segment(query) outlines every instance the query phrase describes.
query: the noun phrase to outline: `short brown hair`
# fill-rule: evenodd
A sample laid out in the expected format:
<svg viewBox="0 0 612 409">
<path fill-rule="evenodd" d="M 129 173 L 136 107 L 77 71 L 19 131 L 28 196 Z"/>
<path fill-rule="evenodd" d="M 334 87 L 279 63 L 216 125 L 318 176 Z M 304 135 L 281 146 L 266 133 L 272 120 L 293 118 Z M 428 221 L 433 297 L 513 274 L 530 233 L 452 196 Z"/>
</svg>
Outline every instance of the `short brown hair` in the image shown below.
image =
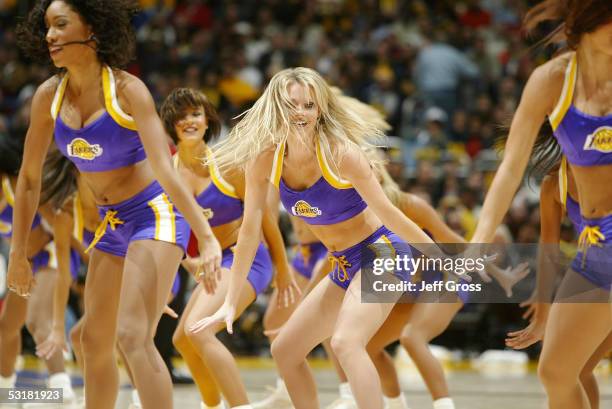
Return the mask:
<svg viewBox="0 0 612 409">
<path fill-rule="evenodd" d="M 160 111 L 160 115 L 165 129 L 176 145 L 179 141 L 175 129 L 175 124 L 186 115 L 186 109 L 202 107 L 205 113 L 208 127 L 204 135 L 204 141 L 207 143 L 219 136 L 221 128 L 221 123 L 217 112 L 215 108 L 205 95 L 200 91 L 188 88 L 177 88 L 172 91 L 163 102 Z"/>
<path fill-rule="evenodd" d="M 545 43 L 550 43 L 566 41 L 569 48 L 575 50 L 577 47 L 583 34 L 592 32 L 601 26 L 612 21 L 612 0 L 546 0 L 529 10 L 525 17 L 524 22 L 527 32 L 532 32 L 539 23 L 546 21 L 558 21 L 561 23 L 542 41 Z"/>
</svg>

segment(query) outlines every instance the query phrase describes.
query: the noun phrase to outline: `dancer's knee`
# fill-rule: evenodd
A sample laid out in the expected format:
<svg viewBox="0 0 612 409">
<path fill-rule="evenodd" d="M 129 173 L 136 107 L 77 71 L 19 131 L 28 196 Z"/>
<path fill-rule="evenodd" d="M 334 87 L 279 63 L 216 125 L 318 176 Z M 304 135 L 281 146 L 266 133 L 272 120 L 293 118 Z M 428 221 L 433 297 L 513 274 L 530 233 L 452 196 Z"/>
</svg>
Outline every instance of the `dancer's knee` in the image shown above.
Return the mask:
<svg viewBox="0 0 612 409">
<path fill-rule="evenodd" d="M 401 334 L 400 339 L 400 344 L 405 348 L 408 353 L 410 353 L 416 349 L 420 345 L 426 342 L 423 335 L 421 331 L 420 331 L 412 325 L 408 325 Z"/>
<path fill-rule="evenodd" d="M 354 352 L 361 350 L 365 350 L 365 346 L 363 344 L 359 339 L 355 337 L 350 334 L 340 333 L 335 333 L 331 338 L 330 343 L 332 350 L 340 362 L 346 362 L 352 356 Z"/>
<path fill-rule="evenodd" d="M 590 368 L 585 370 L 584 370 L 580 373 L 579 378 L 580 381 L 582 385 L 589 385 L 596 384 L 597 382 L 594 374 L 592 370 Z"/>
<path fill-rule="evenodd" d="M 74 349 L 79 349 L 79 351 L 82 347 L 81 340 L 82 330 L 82 326 L 78 325 L 76 325 L 70 330 L 69 335 L 71 342 L 72 345 Z"/>
<path fill-rule="evenodd" d="M 34 339 L 38 343 L 42 342 L 49 336 L 51 329 L 51 322 L 42 322 L 41 318 L 33 317 L 28 317 L 26 321 L 26 327 Z"/>
<path fill-rule="evenodd" d="M 294 347 L 296 342 L 292 342 L 286 337 L 281 334 L 272 342 L 271 347 L 271 352 L 272 356 L 276 363 L 279 368 L 282 367 L 293 366 L 298 363 L 306 359 L 306 355 L 300 356 Z"/>
<path fill-rule="evenodd" d="M 552 359 L 541 356 L 538 367 L 538 375 L 546 389 L 565 387 L 570 384 L 578 382 L 580 374 L 572 370 L 571 367 L 556 359 Z"/>
<path fill-rule="evenodd" d="M 197 345 L 197 349 L 203 354 L 207 354 L 206 353 L 208 346 L 218 341 L 215 334 L 214 330 L 208 329 L 202 330 L 198 332 L 193 332 L 187 329 L 196 322 L 191 323 L 187 319 L 183 333 L 185 341 L 190 343 L 195 346 Z"/>
<path fill-rule="evenodd" d="M 96 326 L 95 321 L 90 324 L 86 322 L 83 326 L 81 331 L 80 342 L 84 359 L 88 361 L 113 354 L 114 348 L 114 341 L 112 336 L 111 336 L 100 328 Z"/>
<path fill-rule="evenodd" d="M 149 334 L 149 331 L 145 327 L 137 325 L 129 325 L 128 323 L 122 324 L 120 323 L 118 327 L 117 338 L 121 350 L 128 356 L 135 351 L 140 351 L 146 346 L 147 342 L 152 342 L 152 338 Z"/>
<path fill-rule="evenodd" d="M 175 348 L 180 352 L 188 348 L 190 342 L 185 332 L 185 328 L 179 325 L 174 332 L 172 339 L 172 342 Z"/>
</svg>

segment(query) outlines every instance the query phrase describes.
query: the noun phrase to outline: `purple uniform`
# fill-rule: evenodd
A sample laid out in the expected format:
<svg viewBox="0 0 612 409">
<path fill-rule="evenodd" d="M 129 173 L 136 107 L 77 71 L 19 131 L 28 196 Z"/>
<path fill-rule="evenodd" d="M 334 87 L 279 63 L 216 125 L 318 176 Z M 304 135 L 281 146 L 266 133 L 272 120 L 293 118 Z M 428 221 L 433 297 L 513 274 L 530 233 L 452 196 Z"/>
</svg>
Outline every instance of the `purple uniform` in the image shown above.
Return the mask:
<svg viewBox="0 0 612 409">
<path fill-rule="evenodd" d="M 8 176 L 2 175 L 2 189 L 4 198 L 7 204 L 0 212 L 0 237 L 10 238 L 12 234 L 13 207 L 15 202 L 15 196 Z M 31 267 L 34 274 L 44 268 L 57 268 L 57 261 L 54 242 L 49 242 L 42 250 L 30 258 Z M 75 265 L 75 258 L 76 254 L 71 254 L 71 272 L 74 278 L 78 270 L 78 265 Z M 40 215 L 36 214 L 33 222 L 32 229 L 38 227 L 42 222 Z"/>
<path fill-rule="evenodd" d="M 295 253 L 292 261 L 292 265 L 297 272 L 304 277 L 309 280 L 312 278 L 313 271 L 318 262 L 326 257 L 328 252 L 325 246 L 319 242 L 315 242 L 311 243 L 301 244 L 296 245 Z"/>
<path fill-rule="evenodd" d="M 202 207 L 211 227 L 223 225 L 242 218 L 245 206 L 238 196 L 234 187 L 224 179 L 218 169 L 211 160 L 209 170 L 211 180 L 209 184 L 196 198 L 197 203 Z M 250 270 L 247 279 L 254 289 L 257 295 L 264 291 L 271 282 L 273 274 L 272 262 L 268 251 L 264 245 L 260 243 Z M 233 250 L 234 246 L 230 246 L 222 250 L 222 267 L 229 269 L 233 262 L 234 255 Z M 175 166 L 178 167 L 179 160 L 178 153 L 175 157 Z M 207 158 L 212 159 L 211 153 L 207 149 Z"/>
<path fill-rule="evenodd" d="M 612 115 L 600 117 L 589 115 L 578 110 L 573 103 L 573 99 L 578 70 L 576 54 L 574 52 L 566 70 L 564 84 L 561 96 L 555 108 L 549 118 L 555 136 L 568 162 L 573 165 L 585 167 L 612 164 Z M 609 291 L 612 287 L 612 271 L 610 267 L 612 256 L 612 214 L 601 218 L 591 219 L 581 217 L 579 242 L 580 248 L 578 254 L 571 264 L 573 269 L 596 285 Z M 570 211 L 568 205 L 568 216 Z"/>
<path fill-rule="evenodd" d="M 60 114 L 62 101 L 69 78 L 68 74 L 64 74 L 56 91 L 51 107 L 51 114 L 55 122 L 54 132 L 56 145 L 65 156 L 74 163 L 81 172 L 99 172 L 112 170 L 138 163 L 146 158 L 145 152 L 133 119 L 122 110 L 118 102 L 114 75 L 111 67 L 106 66 L 102 67 L 102 81 L 106 111 L 96 120 L 80 129 L 72 129 L 64 123 Z M 117 204 L 98 207 L 103 221 L 97 230 L 91 246 L 108 253 L 124 257 L 130 241 L 151 239 L 173 243 L 185 250 L 189 237 L 189 227 L 183 217 L 173 206 L 156 180 L 142 191 L 131 198 Z"/>
<path fill-rule="evenodd" d="M 368 206 L 349 182 L 341 179 L 335 174 L 327 162 L 321 140 L 316 139 L 316 154 L 322 177 L 311 186 L 303 190 L 297 191 L 288 187 L 281 177 L 285 147 L 283 143 L 277 147 L 274 158 L 271 179 L 279 189 L 281 202 L 289 213 L 302 219 L 308 224 L 315 225 L 332 225 L 353 218 L 362 212 Z M 357 244 L 341 251 L 333 252 L 330 258 L 333 264 L 333 268 L 329 276 L 332 281 L 344 289 L 348 288 L 353 277 L 362 268 L 362 254 L 371 244 L 378 243 L 381 249 L 387 247 L 393 255 L 405 255 L 412 257 L 409 246 L 385 227 L 381 226 L 373 234 Z M 393 273 L 404 280 L 408 280 L 408 271 L 398 272 Z"/>
<path fill-rule="evenodd" d="M 2 188 L 3 196 L 6 202 L 6 206 L 0 211 L 0 237 L 10 238 L 12 235 L 13 210 L 15 199 L 9 176 L 3 175 L 2 178 Z M 41 224 L 41 217 L 36 213 L 32 226 L 32 231 Z"/>
</svg>

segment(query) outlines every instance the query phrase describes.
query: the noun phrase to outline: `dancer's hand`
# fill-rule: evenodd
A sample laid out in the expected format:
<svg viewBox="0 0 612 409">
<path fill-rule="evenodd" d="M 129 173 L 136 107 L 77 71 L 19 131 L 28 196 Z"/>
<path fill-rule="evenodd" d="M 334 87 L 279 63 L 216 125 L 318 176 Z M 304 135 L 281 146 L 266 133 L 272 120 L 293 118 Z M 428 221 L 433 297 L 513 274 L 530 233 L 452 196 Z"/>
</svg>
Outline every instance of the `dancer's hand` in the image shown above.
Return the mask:
<svg viewBox="0 0 612 409">
<path fill-rule="evenodd" d="M 536 302 L 537 296 L 535 292 L 527 299 L 518 305 L 522 308 L 526 308 L 526 309 L 522 316 L 523 319 L 528 319 L 531 323 L 537 314 L 538 308 L 540 305 L 540 303 Z"/>
<path fill-rule="evenodd" d="M 457 277 L 466 282 L 472 282 L 474 273 L 478 274 L 484 282 L 490 282 L 491 279 L 484 271 L 484 266 L 493 262 L 497 258 L 496 254 L 487 255 L 485 252 L 484 246 L 476 244 L 470 244 L 466 250 L 459 254 L 446 256 L 446 258 L 451 258 L 457 260 L 462 260 L 462 262 L 457 264 L 463 266 L 462 268 L 463 272 L 461 273 L 451 268 L 444 267 L 443 271 L 451 277 Z M 467 264 L 467 260 L 473 261 Z M 442 266 L 446 266 L 445 261 Z M 471 264 L 471 268 L 467 266 Z M 483 268 L 479 268 L 481 265 Z"/>
<path fill-rule="evenodd" d="M 483 282 L 488 283 L 492 281 L 492 279 L 486 271 L 487 266 L 492 265 L 498 256 L 497 253 L 487 254 L 487 251 L 490 246 L 489 244 L 479 243 L 469 243 L 465 250 L 454 258 L 461 259 L 467 260 L 471 260 L 470 264 L 473 265 L 473 269 L 468 271 L 464 274 L 459 276 L 463 279 L 470 282 L 472 278 L 470 274 L 477 273 Z M 483 266 L 483 268 L 478 268 L 479 266 Z"/>
<path fill-rule="evenodd" d="M 222 306 L 212 315 L 204 318 L 196 322 L 196 323 L 189 327 L 189 332 L 196 333 L 201 331 L 215 326 L 220 323 L 225 323 L 228 333 L 233 334 L 233 323 L 235 315 L 236 307 L 226 302 L 224 302 Z"/>
<path fill-rule="evenodd" d="M 23 297 L 29 297 L 32 288 L 35 283 L 31 266 L 26 256 L 23 256 L 11 254 L 9 260 L 7 275 L 7 285 L 8 289 Z"/>
<path fill-rule="evenodd" d="M 545 332 L 546 323 L 547 323 L 550 304 L 538 303 L 536 310 L 537 311 L 529 325 L 525 329 L 508 333 L 508 337 L 506 340 L 506 345 L 514 349 L 524 349 L 543 339 Z"/>
<path fill-rule="evenodd" d="M 201 238 L 198 236 L 198 241 L 200 257 L 200 267 L 196 273 L 196 279 L 198 282 L 201 276 L 210 275 L 209 277 L 216 277 L 219 281 L 221 277 L 221 264 L 222 254 L 221 247 L 217 239 L 212 235 Z"/>
<path fill-rule="evenodd" d="M 278 271 L 274 279 L 273 286 L 277 288 L 277 306 L 280 308 L 286 308 L 300 299 L 301 291 L 295 280 L 293 272 L 288 268 Z"/>
<path fill-rule="evenodd" d="M 502 270 L 500 275 L 498 281 L 504 290 L 508 298 L 512 297 L 513 293 L 512 288 L 513 290 L 514 285 L 530 274 L 529 262 L 524 262 L 519 264 L 515 267 L 508 267 Z"/>
<path fill-rule="evenodd" d="M 217 287 L 217 283 L 221 278 L 221 271 L 220 269 L 215 273 L 205 273 L 203 272 L 199 274 L 197 281 L 201 283 L 206 293 L 211 295 L 215 293 Z"/>
<path fill-rule="evenodd" d="M 54 354 L 59 351 L 68 351 L 67 343 L 66 342 L 63 328 L 58 328 L 52 330 L 47 339 L 43 342 L 36 346 L 36 355 L 40 358 L 46 360 L 51 359 Z"/>
<path fill-rule="evenodd" d="M 525 329 L 507 333 L 508 337 L 505 341 L 507 346 L 514 349 L 524 349 L 543 339 L 545 327 L 545 322 L 541 322 L 540 320 L 533 320 Z"/>
</svg>

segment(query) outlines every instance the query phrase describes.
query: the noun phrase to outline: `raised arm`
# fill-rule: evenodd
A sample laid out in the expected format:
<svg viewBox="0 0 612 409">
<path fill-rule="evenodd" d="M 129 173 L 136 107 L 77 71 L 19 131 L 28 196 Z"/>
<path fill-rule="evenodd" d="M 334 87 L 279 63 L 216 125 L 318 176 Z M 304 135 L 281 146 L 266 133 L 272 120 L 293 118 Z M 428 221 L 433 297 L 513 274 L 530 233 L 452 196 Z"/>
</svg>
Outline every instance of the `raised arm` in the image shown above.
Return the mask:
<svg viewBox="0 0 612 409">
<path fill-rule="evenodd" d="M 204 271 L 214 273 L 220 268 L 221 256 L 221 248 L 213 234 L 210 226 L 200 210 L 193 196 L 185 185 L 179 181 L 179 177 L 172 165 L 170 152 L 168 146 L 165 131 L 156 111 L 152 96 L 142 81 L 132 76 L 126 80 L 126 85 L 120 89 L 129 104 L 129 109 L 137 125 L 139 134 L 144 146 L 149 163 L 152 168 L 156 178 L 170 198 L 186 219 L 198 240 Z"/>
<path fill-rule="evenodd" d="M 501 222 L 508 209 L 522 179 L 526 167 L 529 161 L 536 137 L 546 116 L 551 112 L 559 97 L 563 80 L 562 72 L 554 68 L 558 61 L 552 61 L 534 70 L 526 85 L 519 105 L 512 122 L 501 165 L 496 173 L 491 186 L 487 194 L 475 233 L 471 241 L 475 243 L 487 243 L 491 241 L 497 228 Z"/>
<path fill-rule="evenodd" d="M 11 244 L 8 273 L 8 287 L 21 296 L 29 295 L 33 281 L 31 268 L 27 259 L 27 245 L 30 231 L 38 206 L 40 195 L 43 163 L 50 145 L 54 127 L 54 122 L 51 116 L 50 109 L 57 80 L 52 78 L 41 85 L 34 94 L 31 108 L 30 123 L 25 140 L 23 160 L 20 170 L 15 193 L 15 202 L 13 218 L 13 234 Z"/>
</svg>

